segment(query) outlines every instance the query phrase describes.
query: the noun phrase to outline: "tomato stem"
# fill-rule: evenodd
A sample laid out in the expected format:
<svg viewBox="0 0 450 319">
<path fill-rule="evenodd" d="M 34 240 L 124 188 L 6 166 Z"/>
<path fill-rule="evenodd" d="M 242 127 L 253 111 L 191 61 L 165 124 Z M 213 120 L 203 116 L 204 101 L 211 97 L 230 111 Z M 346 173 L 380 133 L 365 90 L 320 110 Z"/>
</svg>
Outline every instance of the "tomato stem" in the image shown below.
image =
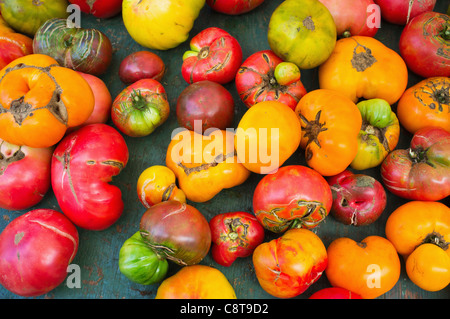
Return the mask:
<svg viewBox="0 0 450 319">
<path fill-rule="evenodd" d="M 448 25 L 445 25 L 443 29 L 439 32 L 439 37 L 440 35 L 443 39 L 447 40 L 450 40 L 450 29 Z"/>
<path fill-rule="evenodd" d="M 445 240 L 444 236 L 434 231 L 432 233 L 428 234 L 422 242 L 421 244 L 430 243 L 435 245 L 441 248 L 445 251 L 449 248 L 450 243 L 445 241 Z"/>
</svg>

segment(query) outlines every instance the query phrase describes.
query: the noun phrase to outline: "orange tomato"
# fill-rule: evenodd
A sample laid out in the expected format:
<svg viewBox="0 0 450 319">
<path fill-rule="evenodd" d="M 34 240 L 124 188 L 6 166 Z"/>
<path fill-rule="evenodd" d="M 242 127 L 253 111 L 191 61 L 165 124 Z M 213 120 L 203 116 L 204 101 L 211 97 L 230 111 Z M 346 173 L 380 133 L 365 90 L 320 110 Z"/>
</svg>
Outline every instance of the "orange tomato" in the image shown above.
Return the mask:
<svg viewBox="0 0 450 319">
<path fill-rule="evenodd" d="M 235 146 L 238 158 L 245 167 L 252 172 L 263 174 L 271 173 L 279 168 L 297 149 L 300 143 L 301 133 L 301 127 L 298 119 L 294 111 L 286 105 L 277 101 L 264 101 L 256 104 L 247 110 L 241 119 L 238 125 L 235 136 Z"/>
<path fill-rule="evenodd" d="M 412 134 L 421 128 L 429 126 L 435 126 L 440 127 L 450 132 L 450 79 L 446 77 L 434 77 L 423 80 L 409 88 L 405 91 L 398 102 L 397 109 L 397 115 L 401 125 Z"/>
<path fill-rule="evenodd" d="M 354 292 L 366 299 L 372 299 L 380 296 L 392 289 L 397 282 L 400 276 L 400 260 L 394 246 L 385 238 L 378 236 L 369 236 L 360 242 L 356 242 L 349 238 L 342 237 L 335 240 L 330 244 L 327 250 L 328 258 L 328 266 L 326 270 L 326 276 L 332 286 L 344 288 Z"/>
<path fill-rule="evenodd" d="M 351 99 L 355 103 L 361 98 L 369 99 L 378 98 L 386 100 L 390 105 L 394 104 L 400 97 L 406 88 L 408 79 L 408 72 L 406 64 L 398 53 L 391 49 L 375 38 L 366 36 L 351 36 L 353 37 L 343 38 L 337 41 L 333 52 L 326 62 L 319 67 L 319 82 L 320 88 L 339 91 Z"/>
<path fill-rule="evenodd" d="M 165 166 L 161 165 L 154 165 L 144 170 L 139 177 L 137 183 L 137 193 L 140 201 L 147 209 L 154 205 L 163 201 L 174 200 L 184 203 L 186 202 L 186 198 L 184 192 L 176 186 L 176 177 L 172 170 Z"/>
<path fill-rule="evenodd" d="M 164 280 L 158 288 L 155 299 L 237 299 L 233 288 L 224 275 L 218 269 L 203 265 L 192 265 L 190 266 L 185 266 L 174 275 Z"/>
<path fill-rule="evenodd" d="M 0 71 L 0 138 L 16 145 L 24 145 L 36 148 L 43 148 L 52 146 L 59 142 L 66 132 L 67 128 L 80 125 L 86 121 L 93 111 L 95 103 L 93 91 L 85 79 L 74 70 L 59 66 L 55 60 L 49 56 L 38 54 L 30 54 L 14 60 Z"/>
<path fill-rule="evenodd" d="M 306 161 L 309 166 L 319 172 L 321 175 L 328 176 L 339 174 L 347 168 L 356 156 L 358 149 L 358 135 L 360 131 L 362 123 L 362 119 L 361 114 L 355 103 L 347 97 L 339 92 L 331 90 L 319 89 L 310 92 L 303 96 L 296 107 L 295 111 L 299 117 L 302 129 L 300 146 L 305 150 Z"/>
</svg>

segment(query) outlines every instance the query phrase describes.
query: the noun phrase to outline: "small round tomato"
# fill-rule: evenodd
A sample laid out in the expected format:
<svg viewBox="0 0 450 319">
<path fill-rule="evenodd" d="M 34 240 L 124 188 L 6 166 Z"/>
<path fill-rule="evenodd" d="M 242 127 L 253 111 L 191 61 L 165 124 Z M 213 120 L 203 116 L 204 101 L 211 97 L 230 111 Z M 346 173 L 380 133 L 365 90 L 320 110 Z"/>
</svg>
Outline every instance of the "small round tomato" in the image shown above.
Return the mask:
<svg viewBox="0 0 450 319">
<path fill-rule="evenodd" d="M 165 90 L 161 83 L 153 79 L 141 79 L 122 90 L 113 102 L 111 110 L 111 118 L 115 126 L 123 133 L 132 137 L 140 137 L 149 135 L 158 127 L 164 123 L 169 116 L 170 108 Z"/>
<path fill-rule="evenodd" d="M 323 221 L 330 211 L 332 204 L 332 194 L 329 186 L 325 178 L 311 168 L 299 165 L 291 165 L 279 168 L 277 172 L 264 176 L 260 181 L 255 189 L 253 196 L 253 209 L 254 213 L 263 226 L 267 229 L 273 232 L 278 233 L 284 232 L 289 228 L 313 228 Z"/>
<path fill-rule="evenodd" d="M 123 59 L 119 67 L 119 77 L 123 83 L 128 85 L 138 81 L 142 79 L 147 78 L 153 79 L 160 82 L 164 75 L 166 70 L 165 65 L 163 61 L 159 56 L 152 52 L 148 51 L 139 51 L 130 54 Z"/>
<path fill-rule="evenodd" d="M 176 177 L 172 170 L 163 165 L 154 165 L 144 170 L 139 177 L 137 183 L 137 192 L 140 202 L 147 208 L 148 208 L 160 202 L 171 200 L 175 200 L 181 202 L 186 202 L 186 198 L 184 192 L 176 186 Z"/>
</svg>

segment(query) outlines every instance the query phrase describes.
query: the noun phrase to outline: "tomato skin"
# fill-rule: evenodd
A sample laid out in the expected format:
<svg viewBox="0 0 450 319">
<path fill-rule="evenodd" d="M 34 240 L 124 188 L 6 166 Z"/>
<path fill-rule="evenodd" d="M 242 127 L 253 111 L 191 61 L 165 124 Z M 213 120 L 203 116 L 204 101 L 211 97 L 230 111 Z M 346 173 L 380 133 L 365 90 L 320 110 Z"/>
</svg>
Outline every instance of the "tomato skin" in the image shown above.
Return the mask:
<svg viewBox="0 0 450 319">
<path fill-rule="evenodd" d="M 75 257 L 78 249 L 79 240 L 77 228 L 60 212 L 50 209 L 36 209 L 28 212 L 18 217 L 9 223 L 0 235 L 0 284 L 7 289 L 17 295 L 28 297 L 39 296 L 49 292 L 61 284 L 67 276 L 67 267 Z"/>
<path fill-rule="evenodd" d="M 4 68 L 8 64 L 17 58 L 33 53 L 32 43 L 33 39 L 25 35 L 16 32 L 11 28 L 8 25 L 0 14 L 0 69 Z"/>
<path fill-rule="evenodd" d="M 253 254 L 253 262 L 257 278 L 262 288 L 268 293 L 278 298 L 291 298 L 301 294 L 320 278 L 327 265 L 327 254 L 326 249 L 319 237 L 311 231 L 306 229 L 290 229 L 280 237 L 269 242 L 263 243 L 256 248 Z"/>
<path fill-rule="evenodd" d="M 410 2 L 401 0 L 374 0 L 376 4 L 380 5 L 381 13 L 382 17 L 387 21 L 395 24 L 404 25 L 408 23 L 412 19 L 416 16 L 424 12 L 432 11 L 433 10 L 437 0 L 424 0 L 419 2 L 415 1 Z"/>
<path fill-rule="evenodd" d="M 212 245 L 211 252 L 214 259 L 220 265 L 228 267 L 239 257 L 247 257 L 251 255 L 256 247 L 263 242 L 264 236 L 264 228 L 258 221 L 255 216 L 249 213 L 239 211 L 237 212 L 232 212 L 219 214 L 213 217 L 209 223 L 211 229 Z"/>
<path fill-rule="evenodd" d="M 264 2 L 264 0 L 206 0 L 207 5 L 211 7 L 214 10 L 218 12 L 230 15 L 238 15 L 243 14 L 249 12 L 253 10 Z"/>
<path fill-rule="evenodd" d="M 51 157 L 52 159 L 53 148 L 32 148 L 25 146 L 20 146 L 14 145 L 0 139 L 0 207 L 9 210 L 20 210 L 32 207 L 42 200 L 50 187 Z"/>
<path fill-rule="evenodd" d="M 159 56 L 152 52 L 148 51 L 137 51 L 139 52 L 134 52 L 124 58 L 121 63 L 119 67 L 119 76 L 122 82 L 129 85 L 140 80 L 144 78 L 150 78 L 160 82 L 164 75 L 166 70 L 165 65 L 163 61 Z"/>
<path fill-rule="evenodd" d="M 450 195 L 450 164 L 448 159 L 450 158 L 450 133 L 439 127 L 426 127 L 417 131 L 413 136 L 409 149 L 398 149 L 388 154 L 381 166 L 381 175 L 383 183 L 390 192 L 400 197 L 415 200 L 427 200 L 434 201 L 443 199 Z"/>
<path fill-rule="evenodd" d="M 241 99 L 248 108 L 260 102 L 275 100 L 283 103 L 294 109 L 301 97 L 306 94 L 306 90 L 300 79 L 300 72 L 297 66 L 291 63 L 297 69 L 298 77 L 291 73 L 283 74 L 278 75 L 276 71 L 283 62 L 272 50 L 264 50 L 252 54 L 243 62 L 238 71 L 235 78 L 235 82 L 236 88 Z M 294 80 L 288 80 L 292 76 Z"/>
<path fill-rule="evenodd" d="M 318 291 L 312 294 L 309 298 L 310 299 L 361 299 L 363 298 L 359 295 L 346 289 L 338 287 L 331 287 L 329 288 L 325 288 Z"/>
<path fill-rule="evenodd" d="M 443 30 L 450 28 L 450 16 L 441 13 L 433 12 L 425 12 L 413 18 L 407 25 L 406 25 L 401 34 L 399 45 L 400 54 L 405 61 L 409 69 L 415 73 L 425 78 L 441 76 L 446 77 L 450 77 L 450 43 L 449 36 L 442 35 Z"/>
<path fill-rule="evenodd" d="M 107 124 L 90 124 L 66 136 L 55 149 L 52 160 L 52 187 L 59 205 L 64 214 L 77 226 L 91 230 L 103 230 L 109 227 L 117 221 L 121 215 L 124 207 L 119 187 L 109 184 L 113 176 L 118 175 L 126 165 L 129 157 L 128 148 L 124 139 L 117 130 Z"/>
<path fill-rule="evenodd" d="M 299 165 L 291 165 L 279 168 L 277 172 L 264 176 L 260 181 L 255 189 L 253 196 L 253 210 L 260 223 L 267 229 L 276 233 L 281 233 L 286 231 L 289 227 L 310 229 L 315 227 L 326 218 L 331 208 L 333 200 L 331 190 L 325 179 L 318 173 L 310 168 Z"/>
<path fill-rule="evenodd" d="M 186 51 L 183 56 L 183 61 L 181 71 L 183 77 L 186 82 L 190 84 L 200 81 L 207 80 L 223 84 L 233 81 L 242 61 L 242 50 L 240 44 L 234 37 L 224 30 L 215 27 L 211 27 L 203 30 L 192 38 L 190 42 L 190 50 Z"/>
<path fill-rule="evenodd" d="M 80 10 L 85 13 L 90 14 L 98 18 L 104 19 L 113 17 L 120 13 L 122 9 L 122 4 L 123 0 L 97 0 L 93 2 L 86 0 L 69 0 L 70 3 L 75 4 L 80 6 Z"/>
</svg>

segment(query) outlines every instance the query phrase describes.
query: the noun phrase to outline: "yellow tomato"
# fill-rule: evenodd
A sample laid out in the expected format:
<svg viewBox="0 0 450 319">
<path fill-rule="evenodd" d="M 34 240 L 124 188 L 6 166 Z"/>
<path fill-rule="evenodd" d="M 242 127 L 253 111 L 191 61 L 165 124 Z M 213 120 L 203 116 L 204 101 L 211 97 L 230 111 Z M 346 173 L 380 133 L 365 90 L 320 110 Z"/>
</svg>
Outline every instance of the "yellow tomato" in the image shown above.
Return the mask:
<svg viewBox="0 0 450 319">
<path fill-rule="evenodd" d="M 190 31 L 203 6 L 205 5 L 205 0 L 188 0 L 184 1 L 168 0 L 124 0 L 122 6 L 122 12 L 124 24 L 131 37 L 139 44 L 150 49 L 167 50 L 175 47 L 188 39 Z"/>
</svg>

